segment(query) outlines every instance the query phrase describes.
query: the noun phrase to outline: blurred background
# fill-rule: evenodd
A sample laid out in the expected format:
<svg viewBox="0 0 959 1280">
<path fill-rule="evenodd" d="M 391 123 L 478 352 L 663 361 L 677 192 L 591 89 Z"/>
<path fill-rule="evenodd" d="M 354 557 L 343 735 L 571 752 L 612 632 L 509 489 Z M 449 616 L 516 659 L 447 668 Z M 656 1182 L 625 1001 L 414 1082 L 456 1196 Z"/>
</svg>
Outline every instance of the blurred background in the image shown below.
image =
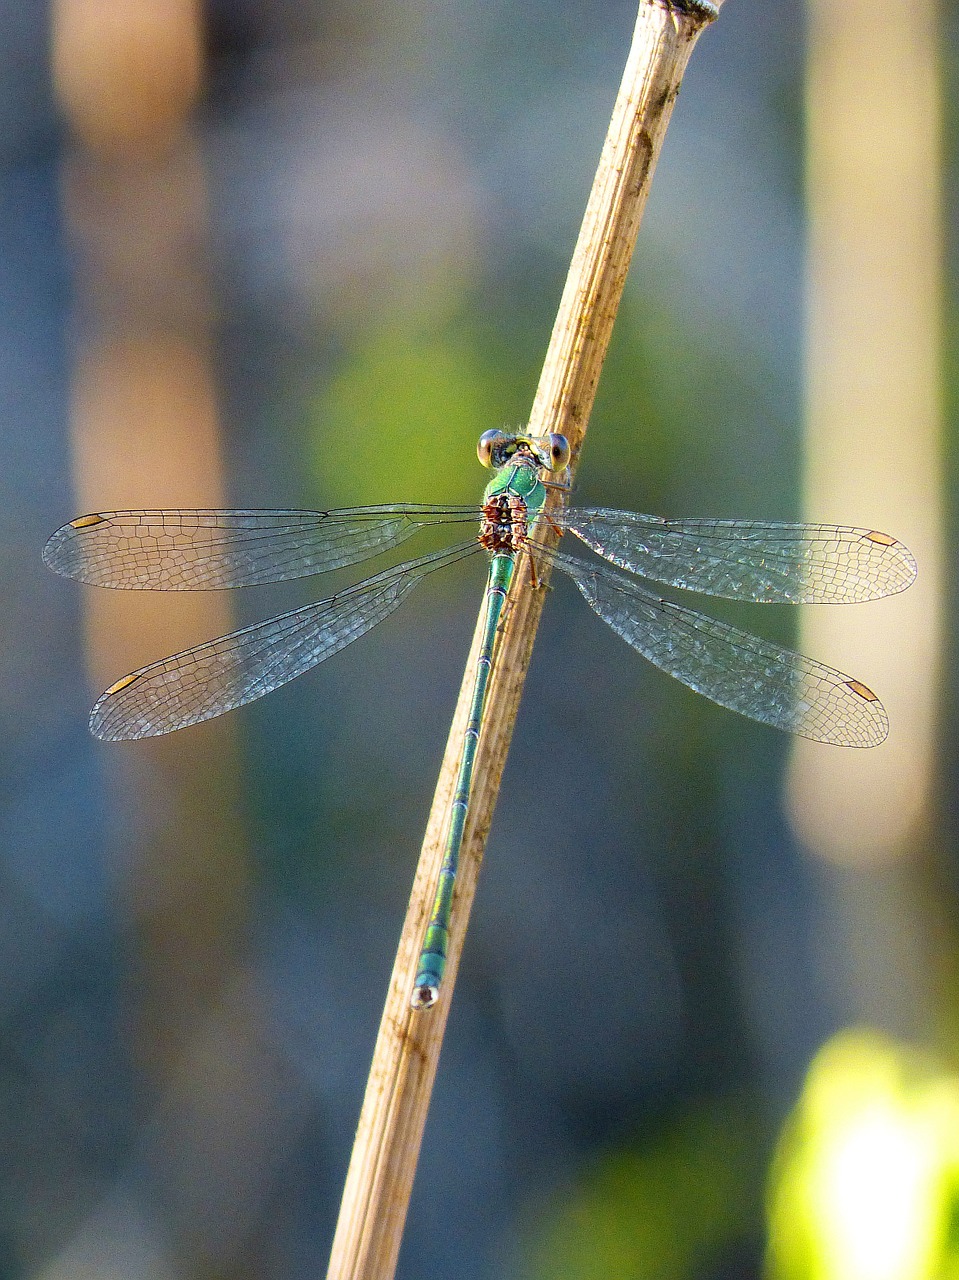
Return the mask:
<svg viewBox="0 0 959 1280">
<path fill-rule="evenodd" d="M 47 573 L 38 553 L 52 529 L 83 511 L 143 506 L 320 506 L 475 499 L 485 480 L 473 453 L 480 432 L 525 421 L 636 17 L 630 2 L 427 5 L 420 0 L 1 0 L 0 5 L 0 573 L 0 1277 L 295 1280 L 324 1273 L 379 1014 L 480 594 L 481 563 L 434 579 L 385 625 L 318 670 L 244 711 L 152 743 L 103 745 L 87 735 L 86 712 L 101 688 L 141 663 L 330 591 L 324 580 L 197 598 L 87 591 Z M 728 3 L 695 49 L 658 168 L 578 476 L 577 500 L 663 514 L 826 520 L 890 530 L 917 553 L 921 580 L 902 598 L 835 610 L 712 609 L 842 668 L 879 690 L 893 722 L 888 743 L 864 753 L 798 744 L 716 708 L 650 669 L 559 582 L 544 615 L 464 955 L 397 1274 L 477 1280 L 919 1280 L 959 1275 L 959 935 L 956 928 L 957 711 L 952 659 L 956 358 L 952 293 L 956 7 L 946 3 Z"/>
</svg>

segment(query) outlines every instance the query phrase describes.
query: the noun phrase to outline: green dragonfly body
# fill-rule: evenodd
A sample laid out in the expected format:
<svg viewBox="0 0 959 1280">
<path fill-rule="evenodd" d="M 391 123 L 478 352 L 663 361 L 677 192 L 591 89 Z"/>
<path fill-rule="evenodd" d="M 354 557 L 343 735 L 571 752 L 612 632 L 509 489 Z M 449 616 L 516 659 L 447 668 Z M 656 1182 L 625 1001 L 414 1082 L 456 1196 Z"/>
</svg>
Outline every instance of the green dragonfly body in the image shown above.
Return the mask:
<svg viewBox="0 0 959 1280">
<path fill-rule="evenodd" d="M 469 802 L 476 751 L 478 746 L 489 679 L 492 668 L 497 631 L 518 555 L 527 547 L 530 529 L 543 510 L 548 493 L 538 475 L 544 459 L 530 448 L 519 451 L 499 468 L 484 493 L 482 542 L 491 553 L 486 592 L 483 629 L 467 723 L 436 894 L 423 943 L 412 999 L 414 1007 L 427 1007 L 435 1002 L 445 969 L 452 898 Z M 555 444 L 557 469 L 564 470 L 568 461 L 568 448 Z"/>
<path fill-rule="evenodd" d="M 566 471 L 570 451 L 564 437 L 486 432 L 477 446 L 481 462 L 495 470 L 480 507 L 401 504 L 327 511 L 121 511 L 85 515 L 56 531 L 44 549 L 44 560 L 54 571 L 96 585 L 127 589 L 191 590 L 231 588 L 316 574 L 369 559 L 428 527 L 481 522 L 479 536 L 383 571 L 323 600 L 183 651 L 125 676 L 105 691 L 92 709 L 90 727 L 95 736 L 111 741 L 155 736 L 211 718 L 270 692 L 345 647 L 392 612 L 424 576 L 483 549 L 490 555 L 481 646 L 448 826 L 444 857 L 412 995 L 413 1007 L 426 1008 L 436 1001 L 445 967 L 452 897 L 503 604 L 520 554 L 534 564 L 547 561 L 569 576 L 595 612 L 644 657 L 700 693 L 757 721 L 825 743 L 863 747 L 878 745 L 889 731 L 883 705 L 866 685 L 829 667 L 659 596 L 631 575 L 702 593 L 753 602 L 856 603 L 894 594 L 912 583 L 917 569 L 909 550 L 888 534 L 845 526 L 721 520 L 672 520 L 603 508 L 555 508 L 547 518 L 556 531 L 572 533 L 617 569 L 547 549 L 534 535 L 547 498 L 546 474 Z"/>
</svg>

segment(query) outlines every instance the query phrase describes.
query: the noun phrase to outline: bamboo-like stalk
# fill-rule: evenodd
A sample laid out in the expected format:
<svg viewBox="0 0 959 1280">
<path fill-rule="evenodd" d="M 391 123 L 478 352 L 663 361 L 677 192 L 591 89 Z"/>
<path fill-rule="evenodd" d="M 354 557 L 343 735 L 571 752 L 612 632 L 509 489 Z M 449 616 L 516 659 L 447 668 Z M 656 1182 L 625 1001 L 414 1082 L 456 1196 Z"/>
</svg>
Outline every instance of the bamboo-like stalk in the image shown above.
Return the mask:
<svg viewBox="0 0 959 1280">
<path fill-rule="evenodd" d="M 490 683 L 453 905 L 448 963 L 438 1005 L 427 1011 L 415 1011 L 409 1006 L 417 961 L 439 871 L 473 682 L 482 615 L 478 623 L 437 786 L 384 1010 L 333 1243 L 328 1280 L 389 1280 L 394 1274 L 423 1131 L 473 895 L 545 593 L 530 589 L 527 565 L 517 565 Z M 641 0 L 630 52 L 549 345 L 530 417 L 531 434 L 565 433 L 578 457 L 659 151 L 690 53 L 700 31 L 718 12 L 722 0 Z"/>
</svg>

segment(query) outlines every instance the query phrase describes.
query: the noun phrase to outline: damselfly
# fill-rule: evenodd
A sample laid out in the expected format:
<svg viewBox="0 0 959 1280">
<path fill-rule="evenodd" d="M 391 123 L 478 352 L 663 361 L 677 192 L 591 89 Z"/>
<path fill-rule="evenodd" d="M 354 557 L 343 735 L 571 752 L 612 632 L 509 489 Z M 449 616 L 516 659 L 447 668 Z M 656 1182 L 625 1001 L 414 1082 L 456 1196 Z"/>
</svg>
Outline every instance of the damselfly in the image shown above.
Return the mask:
<svg viewBox="0 0 959 1280">
<path fill-rule="evenodd" d="M 122 589 L 193 590 L 233 588 L 323 573 L 372 558 L 427 527 L 481 522 L 478 536 L 395 566 L 324 599 L 152 663 L 118 680 L 96 701 L 89 723 L 94 736 L 111 741 L 161 735 L 237 708 L 283 685 L 351 643 L 391 613 L 426 575 L 485 549 L 489 557 L 482 640 L 441 872 L 412 997 L 414 1008 L 435 1003 L 445 967 L 450 907 L 499 622 L 518 558 L 529 556 L 534 578 L 546 560 L 571 578 L 595 612 L 652 663 L 710 699 L 757 721 L 825 743 L 869 748 L 884 740 L 889 726 L 882 704 L 867 686 L 839 671 L 661 597 L 618 569 L 674 587 L 755 603 L 855 603 L 895 594 L 913 582 L 917 565 L 906 547 L 888 534 L 848 526 L 702 519 L 673 520 L 598 507 L 545 509 L 550 474 L 566 472 L 570 449 L 564 437 L 490 431 L 479 439 L 479 460 L 495 472 L 479 507 L 399 504 L 315 512 L 292 510 L 146 510 L 93 513 L 74 520 L 54 533 L 42 553 L 50 569 L 87 583 Z M 538 542 L 534 528 L 541 515 L 558 533 L 571 533 L 614 566 L 577 559 Z"/>
</svg>

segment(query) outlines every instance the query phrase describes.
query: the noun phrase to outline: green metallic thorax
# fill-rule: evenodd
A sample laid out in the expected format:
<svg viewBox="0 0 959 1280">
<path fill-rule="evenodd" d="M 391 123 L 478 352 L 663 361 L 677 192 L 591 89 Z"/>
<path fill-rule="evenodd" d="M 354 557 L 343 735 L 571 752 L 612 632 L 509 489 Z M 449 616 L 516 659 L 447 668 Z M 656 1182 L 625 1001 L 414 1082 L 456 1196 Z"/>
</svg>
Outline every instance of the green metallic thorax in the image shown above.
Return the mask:
<svg viewBox="0 0 959 1280">
<path fill-rule="evenodd" d="M 484 503 L 497 496 L 511 494 L 523 500 L 527 508 L 529 526 L 533 524 L 543 508 L 548 492 L 539 478 L 539 467 L 524 459 L 510 461 L 494 474 L 484 493 Z"/>
</svg>

